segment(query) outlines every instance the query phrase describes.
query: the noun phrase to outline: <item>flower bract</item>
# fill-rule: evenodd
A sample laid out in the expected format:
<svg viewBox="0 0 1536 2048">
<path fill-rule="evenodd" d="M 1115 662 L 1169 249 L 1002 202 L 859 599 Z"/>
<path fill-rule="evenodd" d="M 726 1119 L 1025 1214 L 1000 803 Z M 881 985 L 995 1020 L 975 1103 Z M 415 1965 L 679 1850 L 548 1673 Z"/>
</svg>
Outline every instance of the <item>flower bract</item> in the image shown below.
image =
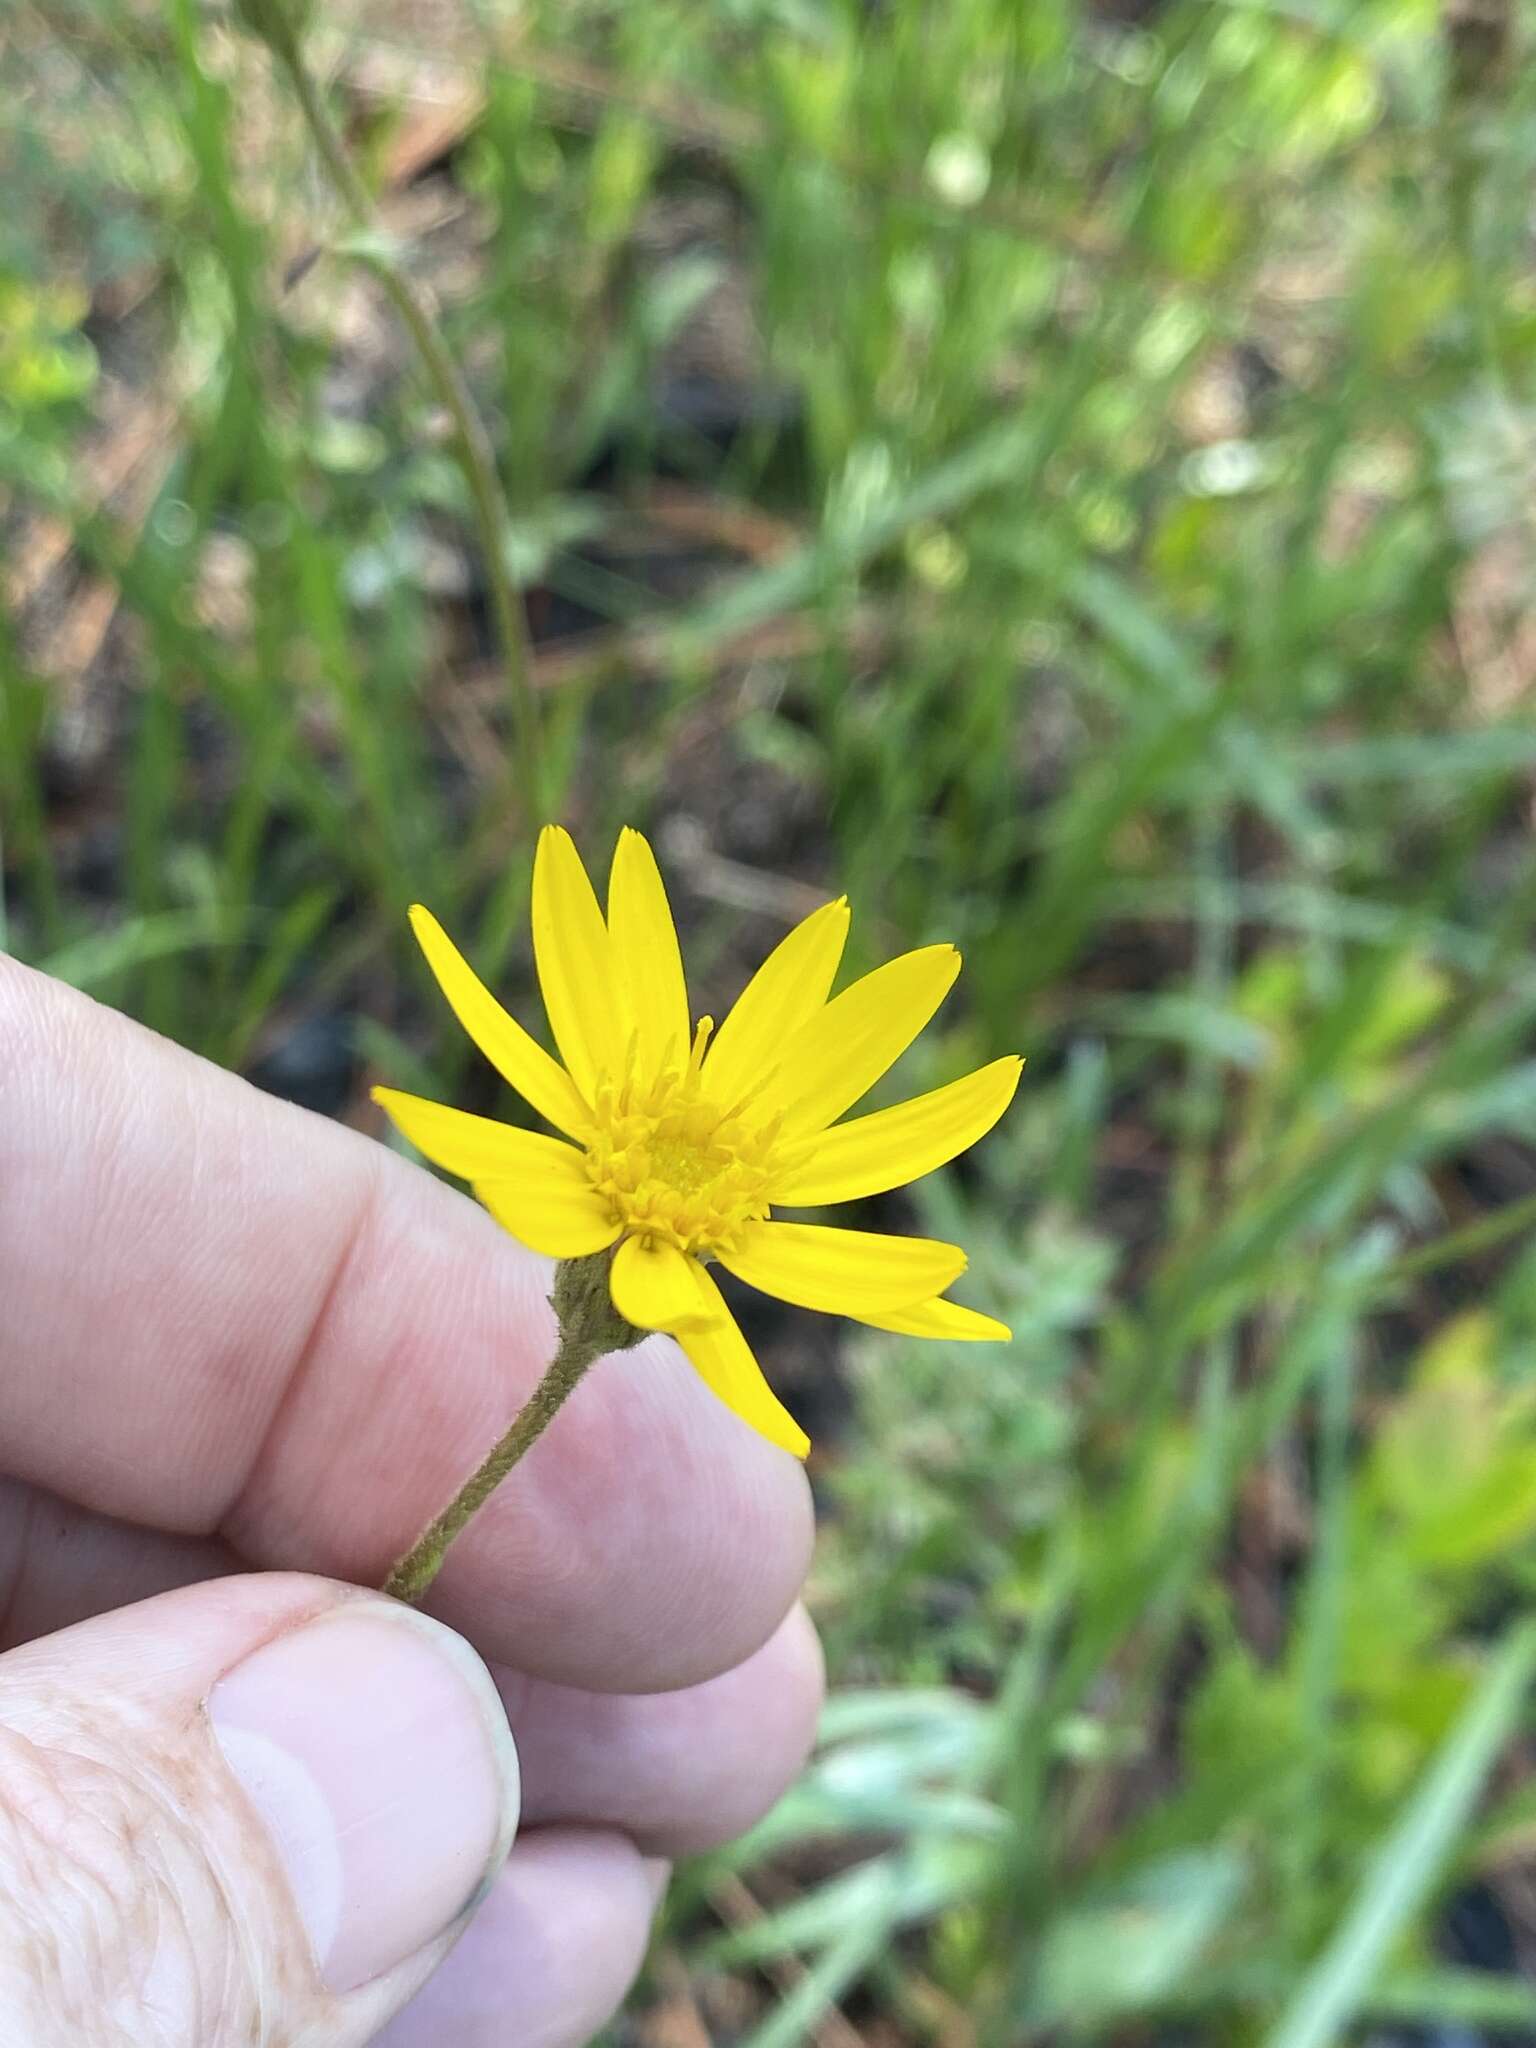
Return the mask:
<svg viewBox="0 0 1536 2048">
<path fill-rule="evenodd" d="M 1005 1325 L 943 1297 L 967 1264 L 960 1248 L 926 1238 L 886 1235 L 781 1218 L 776 1211 L 853 1201 L 907 1183 L 946 1162 L 990 1130 L 1012 1098 L 1023 1062 L 1008 1056 L 904 1104 L 843 1120 L 932 1018 L 958 974 L 959 954 L 942 943 L 905 953 L 832 995 L 850 919 L 846 899 L 825 904 L 792 930 L 759 968 L 719 1027 L 691 1016 L 676 930 L 655 858 L 641 833 L 623 830 L 613 856 L 604 912 L 569 834 L 548 826 L 537 845 L 531 902 L 536 969 L 559 1059 L 548 1054 L 487 990 L 429 911 L 415 906 L 411 924 L 447 1001 L 483 1054 L 561 1137 L 528 1131 L 382 1087 L 373 1092 L 403 1134 L 432 1162 L 469 1182 L 484 1205 L 517 1239 L 560 1260 L 613 1250 L 609 1284 L 616 1309 L 637 1328 L 671 1332 L 710 1388 L 756 1430 L 801 1457 L 809 1440 L 770 1389 L 712 1275 L 712 1264 L 778 1298 L 908 1336 L 958 1340 L 1007 1338 Z"/>
</svg>

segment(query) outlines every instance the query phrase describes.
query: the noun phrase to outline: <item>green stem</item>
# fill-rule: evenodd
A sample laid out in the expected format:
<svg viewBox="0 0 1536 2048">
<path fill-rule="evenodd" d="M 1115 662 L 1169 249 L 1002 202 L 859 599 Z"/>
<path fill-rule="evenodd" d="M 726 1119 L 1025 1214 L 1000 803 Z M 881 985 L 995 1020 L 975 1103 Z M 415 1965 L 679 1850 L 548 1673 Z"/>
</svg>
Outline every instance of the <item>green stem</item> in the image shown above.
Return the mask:
<svg viewBox="0 0 1536 2048">
<path fill-rule="evenodd" d="M 551 1298 L 560 1331 L 555 1356 L 535 1390 L 510 1427 L 455 1496 L 393 1568 L 382 1590 L 412 1604 L 419 1601 L 436 1577 L 453 1542 L 502 1481 L 540 1437 L 589 1367 L 606 1353 L 631 1347 L 644 1334 L 625 1321 L 613 1306 L 608 1286 L 609 1255 L 602 1254 L 561 1263 Z"/>
<path fill-rule="evenodd" d="M 1383 1270 L 1382 1281 L 1389 1285 L 1419 1277 L 1442 1266 L 1491 1250 L 1511 1237 L 1519 1235 L 1536 1226 L 1536 1197 L 1526 1197 L 1398 1257 Z"/>
<path fill-rule="evenodd" d="M 439 329 L 430 296 L 400 265 L 379 229 L 372 202 L 351 161 L 322 96 L 303 61 L 296 32 L 276 33 L 266 24 L 266 39 L 290 78 L 316 149 L 354 225 L 368 238 L 357 253 L 378 278 L 409 333 L 434 391 L 452 420 L 481 546 L 496 629 L 506 665 L 517 743 L 536 820 L 549 816 L 549 799 L 539 712 L 531 678 L 531 661 L 522 610 L 508 570 L 509 517 L 487 432 L 456 362 Z"/>
</svg>

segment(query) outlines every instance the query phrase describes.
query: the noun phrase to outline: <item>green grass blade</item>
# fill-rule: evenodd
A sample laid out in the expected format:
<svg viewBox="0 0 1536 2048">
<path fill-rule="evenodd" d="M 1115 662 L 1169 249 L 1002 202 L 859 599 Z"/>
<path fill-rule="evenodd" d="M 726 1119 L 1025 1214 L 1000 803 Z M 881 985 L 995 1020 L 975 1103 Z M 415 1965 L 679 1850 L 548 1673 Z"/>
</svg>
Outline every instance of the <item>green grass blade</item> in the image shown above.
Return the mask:
<svg viewBox="0 0 1536 2048">
<path fill-rule="evenodd" d="M 1498 1755 L 1517 1725 L 1536 1664 L 1536 1622 L 1518 1627 L 1496 1658 L 1400 1819 L 1380 1845 L 1351 1910 L 1268 2037 L 1264 2048 L 1329 2048 L 1344 2027 L 1368 2003 L 1376 1975 L 1392 1947 L 1435 1885 Z"/>
</svg>

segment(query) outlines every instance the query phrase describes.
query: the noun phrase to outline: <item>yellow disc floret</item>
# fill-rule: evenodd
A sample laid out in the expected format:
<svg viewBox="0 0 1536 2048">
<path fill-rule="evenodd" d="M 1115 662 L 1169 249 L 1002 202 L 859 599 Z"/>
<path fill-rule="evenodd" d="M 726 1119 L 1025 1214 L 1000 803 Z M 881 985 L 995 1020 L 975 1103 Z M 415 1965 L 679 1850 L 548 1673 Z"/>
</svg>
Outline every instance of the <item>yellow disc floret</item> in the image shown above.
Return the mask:
<svg viewBox="0 0 1536 2048">
<path fill-rule="evenodd" d="M 754 1126 L 741 1103 L 722 1107 L 702 1093 L 701 1069 L 713 1022 L 707 1017 L 700 1022 L 686 1066 L 668 1065 L 656 1076 L 638 1077 L 633 1044 L 620 1082 L 602 1081 L 594 1107 L 596 1127 L 586 1147 L 587 1169 L 593 1185 L 628 1233 L 646 1237 L 702 1258 L 731 1251 L 743 1226 L 769 1216 L 767 1197 L 780 1118 Z"/>
</svg>

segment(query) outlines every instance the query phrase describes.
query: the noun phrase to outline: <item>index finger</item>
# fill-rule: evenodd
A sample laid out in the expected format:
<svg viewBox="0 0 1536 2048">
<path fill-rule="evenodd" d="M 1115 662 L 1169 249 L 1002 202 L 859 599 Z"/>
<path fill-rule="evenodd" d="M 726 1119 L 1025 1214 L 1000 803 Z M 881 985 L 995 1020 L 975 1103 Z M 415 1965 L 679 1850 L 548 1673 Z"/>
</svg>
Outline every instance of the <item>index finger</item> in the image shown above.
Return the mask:
<svg viewBox="0 0 1536 2048">
<path fill-rule="evenodd" d="M 270 1097 L 41 975 L 0 957 L 0 1469 L 107 1513 L 169 1529 L 226 1536 L 250 1562 L 375 1583 L 460 1485 L 532 1390 L 552 1350 L 551 1265 L 520 1248 L 474 1204 L 365 1138 Z M 572 1684 L 634 1691 L 690 1684 L 736 1663 L 763 1643 L 791 1604 L 809 1559 L 809 1493 L 797 1461 L 755 1436 L 708 1393 L 669 1338 L 654 1337 L 593 1367 L 550 1430 L 454 1547 L 430 1604 L 496 1660 Z"/>
</svg>

